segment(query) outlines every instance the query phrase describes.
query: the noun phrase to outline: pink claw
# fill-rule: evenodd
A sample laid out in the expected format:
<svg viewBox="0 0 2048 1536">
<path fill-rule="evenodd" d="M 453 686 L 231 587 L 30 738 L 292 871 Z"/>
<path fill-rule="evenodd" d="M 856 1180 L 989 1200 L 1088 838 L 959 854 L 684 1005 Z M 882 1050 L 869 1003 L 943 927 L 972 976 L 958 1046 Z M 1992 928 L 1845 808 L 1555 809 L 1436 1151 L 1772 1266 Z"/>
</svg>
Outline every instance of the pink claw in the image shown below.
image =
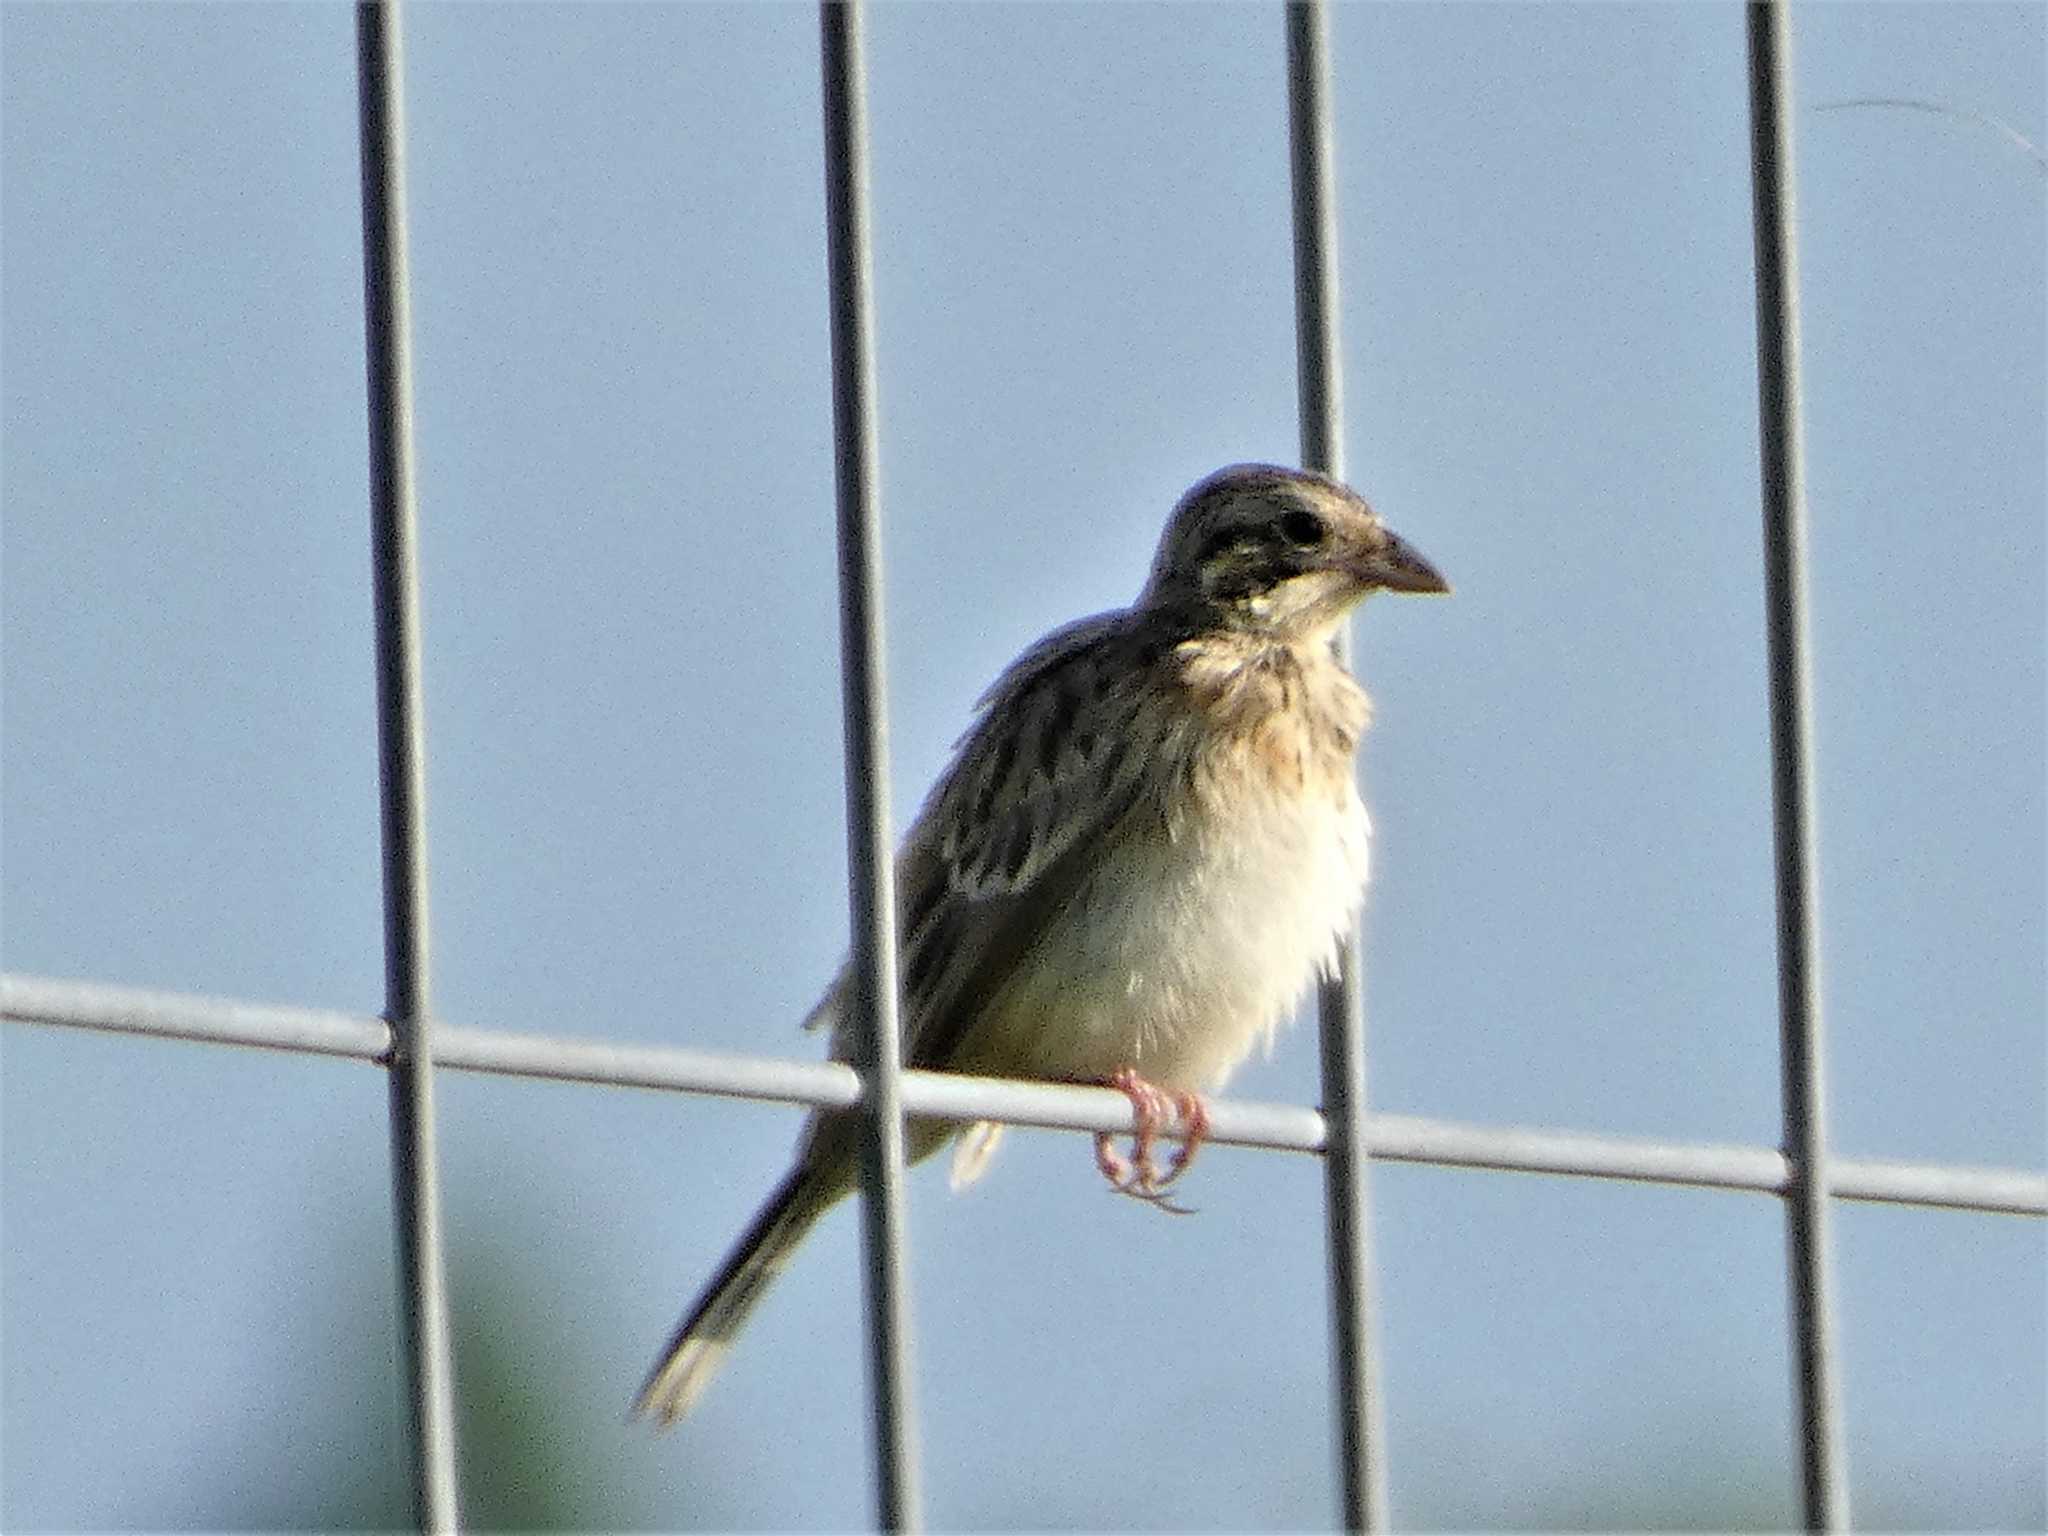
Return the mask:
<svg viewBox="0 0 2048 1536">
<path fill-rule="evenodd" d="M 1163 1189 L 1178 1180 L 1192 1163 L 1198 1150 L 1206 1139 L 1210 1128 L 1210 1120 L 1205 1101 L 1198 1093 L 1186 1092 L 1175 1096 L 1173 1101 L 1182 1125 L 1181 1147 L 1175 1154 L 1159 1187 Z"/>
<path fill-rule="evenodd" d="M 1095 1134 L 1095 1152 L 1098 1168 L 1114 1190 L 1124 1190 L 1132 1180 L 1133 1172 L 1130 1162 L 1115 1150 L 1112 1133 L 1104 1131 Z"/>
<path fill-rule="evenodd" d="M 1096 1163 L 1115 1192 L 1154 1203 L 1175 1214 L 1192 1214 L 1166 1197 L 1165 1191 L 1186 1170 L 1209 1128 L 1208 1110 L 1199 1096 L 1191 1093 L 1172 1094 L 1143 1078 L 1130 1066 L 1115 1072 L 1107 1084 L 1125 1094 L 1132 1102 L 1135 1125 L 1130 1160 L 1116 1152 L 1110 1133 L 1096 1134 Z M 1181 1147 L 1162 1174 L 1153 1152 L 1163 1126 L 1177 1115 L 1181 1122 Z"/>
</svg>

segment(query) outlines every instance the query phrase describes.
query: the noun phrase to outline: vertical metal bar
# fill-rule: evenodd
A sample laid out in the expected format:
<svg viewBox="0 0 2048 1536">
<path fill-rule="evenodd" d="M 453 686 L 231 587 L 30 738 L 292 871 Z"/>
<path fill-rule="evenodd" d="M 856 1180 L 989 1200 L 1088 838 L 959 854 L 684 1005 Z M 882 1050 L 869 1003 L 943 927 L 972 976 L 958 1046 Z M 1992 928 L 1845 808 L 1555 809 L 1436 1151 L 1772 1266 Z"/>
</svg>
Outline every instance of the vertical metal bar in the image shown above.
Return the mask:
<svg viewBox="0 0 2048 1536">
<path fill-rule="evenodd" d="M 1762 485 L 1764 524 L 1784 1136 L 1794 1180 L 1787 1196 L 1788 1260 L 1805 1524 L 1812 1530 L 1846 1529 L 1849 1507 L 1835 1352 L 1817 920 L 1817 868 L 1814 820 L 1810 673 L 1806 607 L 1805 527 L 1790 19 L 1784 0 L 1752 0 L 1747 9 L 1752 151 Z"/>
<path fill-rule="evenodd" d="M 402 42 L 397 0 L 367 0 L 356 7 L 380 770 L 387 1017 L 394 1033 L 389 1075 L 400 1315 L 415 1520 L 422 1531 L 450 1532 L 458 1526 L 450 1350 L 443 1275 L 432 1087 L 425 820 L 424 739 L 416 544 L 408 276 L 405 216 Z"/>
<path fill-rule="evenodd" d="M 1325 1167 L 1336 1425 L 1343 1520 L 1350 1530 L 1383 1530 L 1388 1525 L 1383 1422 L 1375 1345 L 1368 1189 L 1367 1092 L 1362 994 L 1354 944 L 1345 946 L 1338 975 L 1325 981 L 1319 995 L 1322 1097 L 1328 1131 Z M 1339 361 L 1333 139 L 1329 97 L 1328 20 L 1324 0 L 1290 0 L 1286 7 L 1301 452 L 1305 466 L 1342 476 L 1341 366 Z M 1348 635 L 1339 635 L 1339 656 L 1349 656 Z"/>
<path fill-rule="evenodd" d="M 821 30 L 840 583 L 849 868 L 855 1013 L 861 1024 L 863 1081 L 862 1188 L 878 1519 L 884 1529 L 910 1531 L 921 1527 L 916 1429 L 911 1394 L 896 947 L 886 730 L 867 191 L 868 173 L 862 5 L 856 0 L 821 0 Z"/>
</svg>

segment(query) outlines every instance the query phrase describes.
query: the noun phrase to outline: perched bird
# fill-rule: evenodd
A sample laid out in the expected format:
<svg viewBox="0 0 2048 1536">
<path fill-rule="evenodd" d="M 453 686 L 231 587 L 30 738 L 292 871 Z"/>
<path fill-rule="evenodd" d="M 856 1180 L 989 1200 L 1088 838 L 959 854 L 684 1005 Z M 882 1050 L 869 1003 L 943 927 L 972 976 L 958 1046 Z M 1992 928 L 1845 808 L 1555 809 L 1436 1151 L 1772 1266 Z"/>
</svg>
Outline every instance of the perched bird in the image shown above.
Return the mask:
<svg viewBox="0 0 2048 1536">
<path fill-rule="evenodd" d="M 1319 969 L 1331 969 L 1363 903 L 1370 826 L 1354 782 L 1353 757 L 1370 705 L 1332 650 L 1337 629 L 1368 592 L 1447 593 L 1447 583 L 1352 490 L 1324 475 L 1265 465 L 1238 465 L 1201 480 L 1176 505 L 1137 603 L 1057 630 L 1024 653 L 994 684 L 907 835 L 896 862 L 903 1063 L 916 1068 L 1116 1086 L 1133 1100 L 1137 1133 L 1130 1159 L 1098 1135 L 1097 1163 L 1118 1191 L 1157 1201 L 1185 1168 L 1207 1124 L 1199 1092 L 1214 1088 L 1295 1009 Z M 636 1401 L 638 1412 L 671 1425 L 696 1402 L 765 1289 L 821 1215 L 857 1186 L 858 1123 L 850 1110 L 814 1111 L 791 1168 L 672 1336 Z M 957 1136 L 955 1187 L 983 1171 L 1001 1128 L 913 1118 L 907 1129 L 909 1157 L 923 1159 Z M 806 1022 L 830 1030 L 834 1058 L 856 1054 L 844 969 Z M 1181 1149 L 1162 1172 L 1152 1146 L 1177 1111 Z"/>
</svg>

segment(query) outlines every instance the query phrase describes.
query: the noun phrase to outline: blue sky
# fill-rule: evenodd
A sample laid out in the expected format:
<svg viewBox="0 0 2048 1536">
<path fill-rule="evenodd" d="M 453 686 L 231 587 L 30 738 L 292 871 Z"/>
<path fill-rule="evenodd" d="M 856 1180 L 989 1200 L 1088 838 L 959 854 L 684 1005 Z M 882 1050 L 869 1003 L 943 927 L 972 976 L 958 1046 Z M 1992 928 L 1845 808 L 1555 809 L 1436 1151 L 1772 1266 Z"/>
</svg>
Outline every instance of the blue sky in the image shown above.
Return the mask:
<svg viewBox="0 0 2048 1536">
<path fill-rule="evenodd" d="M 1361 771 L 1379 834 L 1364 942 L 1375 1105 L 1408 1113 L 1750 1143 L 1776 1140 L 1777 1082 L 1742 12 L 1698 6 L 1340 6 L 1333 22 L 1350 477 L 1456 584 L 1452 602 L 1368 604 L 1356 664 L 1380 708 Z M 436 998 L 460 1022 L 808 1056 L 794 1028 L 845 946 L 844 869 L 815 20 L 804 6 L 418 6 L 408 21 Z M 10 5 L 0 15 L 0 487 L 4 487 L 4 962 L 9 969 L 370 1011 L 381 1001 L 352 36 L 344 6 Z M 2040 165 L 1969 118 L 1819 103 L 1893 95 L 1948 103 L 2046 143 L 2042 7 L 1836 4 L 1796 12 L 1823 914 L 1834 1141 L 1847 1154 L 2043 1166 L 2048 262 Z M 894 789 L 906 817 L 993 673 L 1045 628 L 1131 599 L 1179 490 L 1220 463 L 1296 453 L 1282 34 L 1274 7 L 883 5 L 871 18 L 875 246 Z M 6 1029 L 0 1521 L 10 1528 L 220 1523 L 246 1463 L 286 1487 L 386 1416 L 394 1389 L 382 1081 L 362 1066 Z M 917 1178 L 911 1216 L 932 1518 L 939 1525 L 1299 1527 L 1331 1518 L 1317 1167 L 1235 1150 L 1203 1158 L 1187 1222 L 1099 1196 L 1084 1140 L 1025 1133 L 972 1195 Z M 1392 1167 L 1375 1175 L 1394 1514 L 1409 1525 L 1509 1527 L 1670 1507 L 1795 1513 L 1779 1210 L 1751 1197 Z M 441 1100 L 455 1282 L 515 1291 L 534 1321 L 490 1348 L 562 1411 L 612 1501 L 588 1520 L 834 1528 L 866 1517 L 855 1220 L 826 1224 L 683 1433 L 658 1441 L 620 1419 L 654 1346 L 782 1166 L 797 1116 L 782 1108 L 448 1077 Z M 1915 1525 L 2040 1525 L 2048 1262 L 2036 1222 L 1845 1207 L 1836 1222 L 1852 1476 L 1860 1508 Z M 1297 1028 L 1234 1091 L 1313 1102 L 1313 1039 Z"/>
</svg>

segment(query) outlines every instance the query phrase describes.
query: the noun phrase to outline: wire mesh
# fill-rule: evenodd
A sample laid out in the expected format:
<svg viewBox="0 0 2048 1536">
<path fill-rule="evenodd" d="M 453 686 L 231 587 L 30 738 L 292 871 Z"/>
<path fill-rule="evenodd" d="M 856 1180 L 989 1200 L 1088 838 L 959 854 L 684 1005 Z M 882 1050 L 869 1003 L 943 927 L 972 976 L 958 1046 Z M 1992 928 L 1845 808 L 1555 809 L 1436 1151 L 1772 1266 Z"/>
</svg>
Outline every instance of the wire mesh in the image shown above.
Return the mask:
<svg viewBox="0 0 2048 1536">
<path fill-rule="evenodd" d="M 851 922 L 854 937 L 852 1002 L 865 1084 L 861 1168 L 870 1374 L 878 1517 L 884 1529 L 916 1530 L 921 1524 L 915 1415 L 912 1408 L 904 1185 L 905 1163 L 885 704 L 876 451 L 863 16 L 861 0 L 827 1 L 820 10 L 838 515 L 846 784 Z"/>
<path fill-rule="evenodd" d="M 458 1526 L 452 1364 L 445 1289 L 435 1136 L 425 821 L 425 751 L 414 479 L 401 14 L 396 0 L 367 0 L 356 9 L 364 246 L 365 307 L 387 1011 L 393 1033 L 388 1064 L 401 1355 L 405 1376 L 413 1507 L 421 1530 L 452 1531 Z"/>
<path fill-rule="evenodd" d="M 1349 1530 L 1382 1530 L 1388 1525 L 1384 1419 L 1378 1384 L 1368 1188 L 1366 1037 L 1361 983 L 1355 941 L 1340 950 L 1338 971 L 1318 989 L 1321 1090 L 1326 1133 L 1324 1187 L 1340 1513 Z M 1342 380 L 1336 250 L 1334 144 L 1329 85 L 1329 19 L 1323 0 L 1290 0 L 1285 9 L 1288 80 L 1301 455 L 1303 464 L 1342 479 Z M 1338 657 L 1349 660 L 1349 636 L 1339 632 Z"/>
<path fill-rule="evenodd" d="M 1612 1136 L 1586 1132 L 1479 1124 L 1369 1111 L 1364 1145 L 1376 1161 L 1629 1181 L 1781 1196 L 1792 1186 L 1791 1163 L 1779 1148 Z M 437 1068 L 510 1077 L 715 1095 L 773 1103 L 851 1107 L 861 1101 L 860 1075 L 848 1065 L 442 1024 L 434 1037 Z M 9 1021 L 387 1062 L 391 1051 L 391 1028 L 376 1017 L 13 974 L 0 976 L 0 1016 Z M 905 1113 L 961 1121 L 988 1119 L 1044 1129 L 1125 1133 L 1136 1130 L 1128 1098 L 1111 1090 L 907 1070 L 901 1077 Z M 1838 1157 L 1831 1161 L 1830 1194 L 1835 1200 L 2048 1218 L 2048 1175 L 2007 1168 Z M 1224 1100 L 1211 1105 L 1211 1139 L 1219 1144 L 1318 1155 L 1326 1151 L 1325 1117 L 1307 1106 Z"/>
<path fill-rule="evenodd" d="M 1783 1117 L 1786 1150 L 1794 1173 L 1787 1200 L 1787 1238 L 1803 1512 L 1809 1529 L 1846 1529 L 1849 1509 L 1834 1342 L 1836 1317 L 1831 1276 L 1822 1012 L 1816 915 L 1818 897 L 1810 667 L 1806 612 L 1806 547 L 1799 361 L 1799 306 L 1791 103 L 1791 29 L 1787 0 L 1753 0 L 1747 9 L 1767 642 L 1769 678 Z"/>
<path fill-rule="evenodd" d="M 362 1059 L 387 1071 L 415 1513 L 421 1529 L 454 1530 L 459 1520 L 432 1095 L 434 1068 L 860 1109 L 868 1126 L 863 1172 L 877 1517 L 892 1530 L 920 1524 L 916 1420 L 909 1389 L 909 1315 L 904 1280 L 902 1116 L 979 1118 L 1076 1131 L 1133 1131 L 1131 1103 L 1121 1093 L 901 1070 L 895 1023 L 861 8 L 828 0 L 820 8 L 839 522 L 851 897 L 861 1012 L 869 1048 L 857 1067 L 448 1026 L 431 1029 L 417 579 L 404 223 L 404 120 L 399 12 L 395 0 L 366 0 L 357 10 L 387 958 L 386 1014 L 382 1018 L 10 974 L 0 977 L 0 1014 L 10 1021 Z M 1834 1344 L 1828 1213 L 1837 1199 L 2048 1218 L 2048 1176 L 2010 1169 L 1834 1157 L 1828 1151 L 1816 919 L 1810 692 L 1807 660 L 1789 14 L 1783 0 L 1753 0 L 1747 8 L 1766 585 L 1773 741 L 1784 1145 L 1781 1149 L 1480 1125 L 1372 1112 L 1367 1105 L 1362 1014 L 1354 966 L 1322 995 L 1324 1109 L 1230 1101 L 1212 1106 L 1212 1140 L 1323 1156 L 1330 1264 L 1340 1511 L 1348 1527 L 1382 1529 L 1387 1520 L 1382 1416 L 1372 1338 L 1369 1204 L 1365 1193 L 1371 1159 L 1765 1193 L 1785 1201 L 1804 1517 L 1811 1529 L 1844 1529 L 1850 1517 Z M 1285 5 L 1303 462 L 1341 473 L 1339 356 L 1327 16 L 1322 0 Z"/>
</svg>

